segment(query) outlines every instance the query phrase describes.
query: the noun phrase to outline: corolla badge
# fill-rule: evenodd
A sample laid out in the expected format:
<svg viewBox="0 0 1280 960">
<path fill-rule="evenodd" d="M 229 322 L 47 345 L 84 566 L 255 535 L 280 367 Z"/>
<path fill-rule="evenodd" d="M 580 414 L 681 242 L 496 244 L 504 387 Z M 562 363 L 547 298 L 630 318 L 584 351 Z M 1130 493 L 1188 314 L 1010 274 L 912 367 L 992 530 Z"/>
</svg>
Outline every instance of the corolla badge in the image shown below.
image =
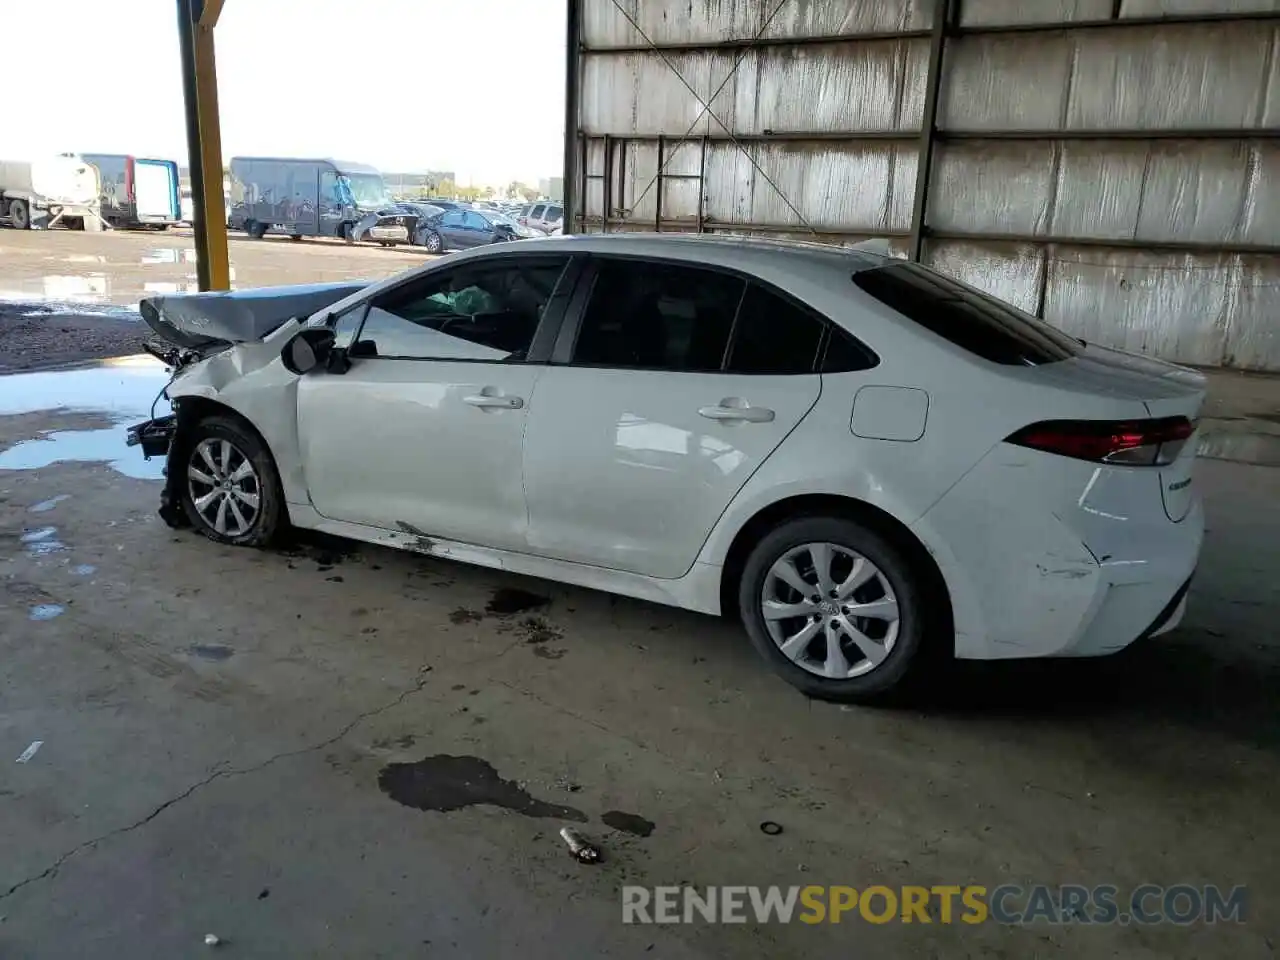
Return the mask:
<svg viewBox="0 0 1280 960">
<path fill-rule="evenodd" d="M 1192 481 L 1188 476 L 1186 479 L 1169 484 L 1167 488 L 1170 492 L 1176 492 L 1188 487 Z"/>
</svg>

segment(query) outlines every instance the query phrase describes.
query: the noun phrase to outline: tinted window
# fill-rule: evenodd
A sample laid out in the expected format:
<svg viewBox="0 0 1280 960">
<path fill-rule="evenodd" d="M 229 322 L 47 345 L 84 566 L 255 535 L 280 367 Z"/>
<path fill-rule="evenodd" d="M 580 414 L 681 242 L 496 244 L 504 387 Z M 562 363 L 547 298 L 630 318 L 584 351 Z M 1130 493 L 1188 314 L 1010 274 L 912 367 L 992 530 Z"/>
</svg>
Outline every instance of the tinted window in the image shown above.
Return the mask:
<svg viewBox="0 0 1280 960">
<path fill-rule="evenodd" d="M 504 259 L 500 264 L 478 265 L 439 273 L 375 299 L 359 337 L 361 355 L 423 359 L 518 360 L 525 358 L 543 312 L 568 261 L 562 257 L 529 260 Z"/>
<path fill-rule="evenodd" d="M 540 205 L 534 207 L 528 215 L 530 218 L 537 219 L 541 219 L 543 216 L 545 207 Z"/>
<path fill-rule="evenodd" d="M 999 364 L 1032 366 L 1067 359 L 1080 352 L 1080 343 L 1060 331 L 1003 301 L 914 263 L 901 263 L 856 273 L 853 282 L 873 297 L 915 322 L 973 354 Z"/>
<path fill-rule="evenodd" d="M 545 219 L 553 223 L 561 221 L 563 216 L 563 212 L 562 208 L 556 207 L 548 207 L 546 213 Z"/>
<path fill-rule="evenodd" d="M 473 211 L 465 212 L 465 226 L 470 229 L 483 230 L 489 230 L 491 226 L 490 222 L 482 215 Z"/>
<path fill-rule="evenodd" d="M 830 331 L 821 367 L 823 373 L 849 372 L 869 369 L 877 365 L 878 359 L 871 351 L 859 343 L 845 331 L 832 325 Z"/>
<path fill-rule="evenodd" d="M 745 285 L 740 279 L 693 267 L 633 261 L 605 261 L 600 264 L 572 357 L 575 363 L 605 366 L 695 371 L 720 370 L 735 316 Z"/>
<path fill-rule="evenodd" d="M 825 324 L 820 319 L 767 290 L 753 284 L 748 286 L 738 315 L 728 367 L 729 372 L 752 374 L 788 374 L 813 372 Z"/>
<path fill-rule="evenodd" d="M 442 218 L 442 224 L 448 226 L 461 226 L 464 222 L 464 212 L 454 209 L 450 209 Z"/>
</svg>

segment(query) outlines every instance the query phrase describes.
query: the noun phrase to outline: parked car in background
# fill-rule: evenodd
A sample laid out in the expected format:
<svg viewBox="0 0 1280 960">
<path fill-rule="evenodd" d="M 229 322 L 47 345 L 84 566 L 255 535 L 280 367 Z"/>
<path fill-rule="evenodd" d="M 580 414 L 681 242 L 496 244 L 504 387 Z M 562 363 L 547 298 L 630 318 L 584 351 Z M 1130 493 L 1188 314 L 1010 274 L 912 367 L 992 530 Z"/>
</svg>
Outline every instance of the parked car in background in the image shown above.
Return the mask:
<svg viewBox="0 0 1280 960">
<path fill-rule="evenodd" d="M 563 226 L 563 207 L 560 203 L 548 202 L 540 202 L 526 205 L 518 216 L 517 221 L 544 234 L 552 233 Z"/>
<path fill-rule="evenodd" d="M 83 153 L 79 157 L 96 167 L 100 175 L 101 217 L 115 228 L 154 228 L 163 229 L 184 219 L 178 165 L 176 161 L 112 154 Z"/>
<path fill-rule="evenodd" d="M 441 198 L 427 198 L 421 201 L 446 210 L 461 209 L 470 209 L 472 205 L 464 201 Z"/>
<path fill-rule="evenodd" d="M 1002 301 L 923 266 L 864 249 L 685 236 L 621 234 L 531 241 L 455 255 L 321 304 L 314 288 L 265 296 L 254 290 L 142 301 L 141 317 L 164 337 L 213 339 L 208 356 L 180 366 L 166 391 L 177 413 L 133 427 L 130 441 L 169 458 L 161 516 L 224 543 L 259 546 L 294 526 L 741 619 L 756 650 L 785 680 L 812 697 L 859 701 L 893 690 L 920 668 L 956 657 L 978 659 L 1105 655 L 1178 625 L 1201 545 L 1205 518 L 1191 478 L 1205 378 L 1168 363 L 1082 342 Z"/>
<path fill-rule="evenodd" d="M 352 229 L 352 239 L 358 241 L 373 241 L 386 246 L 401 244 L 424 245 L 423 241 L 428 230 L 427 225 L 443 215 L 447 211 L 431 204 L 408 201 L 401 201 L 379 211 L 366 215 Z"/>
<path fill-rule="evenodd" d="M 422 238 L 421 244 L 430 252 L 467 249 L 488 244 L 531 238 L 539 234 L 494 211 L 483 211 L 472 209 L 454 209 L 445 211 L 441 216 L 421 228 Z"/>
<path fill-rule="evenodd" d="M 380 173 L 374 168 L 363 164 L 322 159 L 236 157 L 231 160 L 231 197 L 230 228 L 243 231 L 258 239 L 269 231 L 276 230 L 297 239 L 306 236 L 331 236 L 349 239 L 355 224 L 368 214 L 390 206 L 393 202 Z"/>
</svg>

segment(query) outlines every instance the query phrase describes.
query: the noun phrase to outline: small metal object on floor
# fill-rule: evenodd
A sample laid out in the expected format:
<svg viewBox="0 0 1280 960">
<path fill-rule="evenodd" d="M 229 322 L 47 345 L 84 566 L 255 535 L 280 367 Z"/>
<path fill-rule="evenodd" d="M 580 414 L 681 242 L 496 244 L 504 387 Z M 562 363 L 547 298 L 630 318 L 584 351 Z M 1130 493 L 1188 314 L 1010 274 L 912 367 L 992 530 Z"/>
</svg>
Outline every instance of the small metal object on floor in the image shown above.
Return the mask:
<svg viewBox="0 0 1280 960">
<path fill-rule="evenodd" d="M 602 857 L 600 849 L 591 843 L 576 830 L 570 827 L 563 827 L 560 831 L 560 835 L 569 847 L 571 853 L 579 862 L 591 864 L 599 862 Z"/>
<path fill-rule="evenodd" d="M 778 823 L 773 821 L 765 821 L 760 824 L 760 830 L 767 835 L 774 836 L 781 834 L 784 828 Z"/>
</svg>

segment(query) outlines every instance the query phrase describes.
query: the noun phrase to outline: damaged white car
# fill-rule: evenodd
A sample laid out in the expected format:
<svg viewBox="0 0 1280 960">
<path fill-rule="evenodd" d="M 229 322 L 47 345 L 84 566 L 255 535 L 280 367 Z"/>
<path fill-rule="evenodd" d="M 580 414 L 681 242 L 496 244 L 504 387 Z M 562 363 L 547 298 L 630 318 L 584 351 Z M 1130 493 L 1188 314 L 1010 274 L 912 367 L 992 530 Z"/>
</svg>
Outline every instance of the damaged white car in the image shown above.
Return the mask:
<svg viewBox="0 0 1280 960">
<path fill-rule="evenodd" d="M 810 695 L 851 701 L 884 694 L 936 657 L 993 658 L 1102 655 L 1177 625 L 1201 544 L 1204 518 L 1192 482 L 1195 421 L 1205 394 L 1201 376 L 1174 366 L 1084 343 L 957 281 L 875 251 L 700 237 L 614 235 L 537 240 L 457 254 L 382 282 L 153 298 L 142 302 L 143 318 L 173 346 L 157 351 L 177 369 L 167 391 L 174 413 L 132 428 L 130 442 L 168 459 L 162 515 L 225 542 L 261 546 L 290 525 L 739 618 L 759 652 L 785 679 Z"/>
</svg>

